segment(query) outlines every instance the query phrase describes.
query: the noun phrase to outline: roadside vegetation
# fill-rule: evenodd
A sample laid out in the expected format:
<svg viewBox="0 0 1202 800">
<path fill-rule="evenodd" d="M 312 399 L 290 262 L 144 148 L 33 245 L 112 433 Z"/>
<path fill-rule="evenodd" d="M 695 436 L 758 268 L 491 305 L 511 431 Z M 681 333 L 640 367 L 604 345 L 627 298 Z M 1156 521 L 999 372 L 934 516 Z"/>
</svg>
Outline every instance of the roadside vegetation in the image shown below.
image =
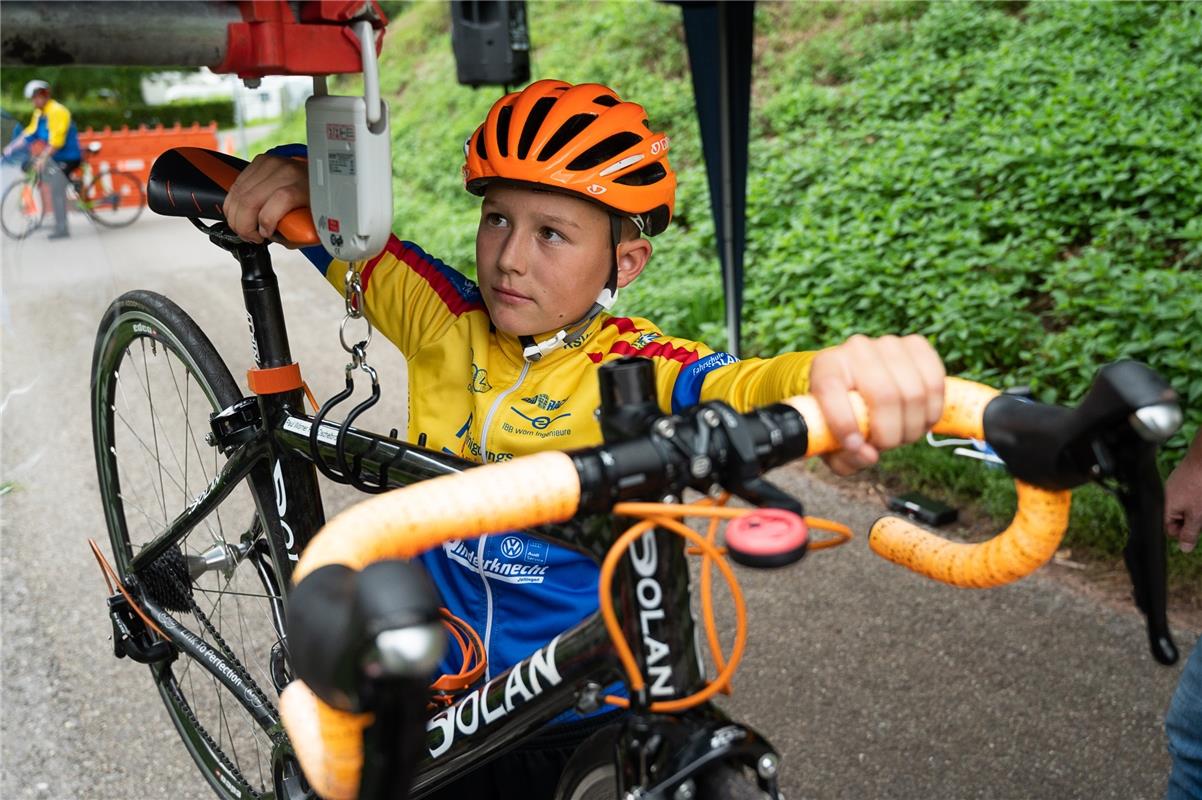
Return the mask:
<svg viewBox="0 0 1202 800">
<path fill-rule="evenodd" d="M 1099 366 L 1122 357 L 1145 361 L 1167 378 L 1183 398 L 1188 422 L 1164 453 L 1164 469 L 1177 461 L 1202 414 L 1202 3 L 1004 3 L 810 2 L 758 5 L 749 208 L 744 352 L 759 355 L 834 343 L 853 333 L 919 332 L 931 338 L 953 373 L 1004 387 L 1027 384 L 1040 400 L 1073 402 Z M 671 4 L 542 2 L 530 6 L 533 76 L 607 82 L 649 108 L 652 125 L 669 130 L 680 181 L 676 222 L 656 244 L 651 274 L 623 294 L 622 309 L 647 316 L 672 333 L 724 344 L 722 291 L 679 8 Z M 383 59 L 383 83 L 392 111 L 396 230 L 470 272 L 477 210 L 458 178 L 462 143 L 498 93 L 457 86 L 445 3 L 416 3 L 392 21 Z M 976 497 L 989 514 L 1007 518 L 1015 500 L 1004 473 L 920 445 L 887 454 L 880 468 L 893 480 L 961 504 Z M 1076 497 L 1069 547 L 1113 558 L 1125 540 L 1121 510 L 1103 491 L 1086 489 Z M 1171 570 L 1180 579 L 1197 580 L 1202 566 L 1171 549 Z M 303 120 L 291 120 L 278 134 L 281 141 L 303 140 Z"/>
</svg>

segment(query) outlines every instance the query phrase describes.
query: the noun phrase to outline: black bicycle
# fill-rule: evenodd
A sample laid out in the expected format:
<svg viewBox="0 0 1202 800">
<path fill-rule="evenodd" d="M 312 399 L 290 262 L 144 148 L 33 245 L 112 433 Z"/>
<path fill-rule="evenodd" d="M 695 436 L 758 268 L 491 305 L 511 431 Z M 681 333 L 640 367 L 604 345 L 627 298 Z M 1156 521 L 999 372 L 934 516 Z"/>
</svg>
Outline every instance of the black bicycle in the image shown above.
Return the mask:
<svg viewBox="0 0 1202 800">
<path fill-rule="evenodd" d="M 485 467 L 362 430 L 352 425 L 370 399 L 350 410 L 340 424 L 326 422 L 334 405 L 349 394 L 356 362 L 347 367 L 348 391 L 305 414 L 299 371 L 291 359 L 277 285 L 266 246 L 239 241 L 218 218 L 224 192 L 245 162 L 210 151 L 171 150 L 154 164 L 148 193 L 152 210 L 189 218 L 240 264 L 255 365 L 248 375 L 256 395 L 244 397 L 203 332 L 168 299 L 149 292 L 130 292 L 114 302 L 101 323 L 92 366 L 93 439 L 116 570 L 109 604 L 116 654 L 149 664 L 153 679 L 191 755 L 219 797 L 422 797 L 539 731 L 548 721 L 572 707 L 584 713 L 608 703 L 628 707 L 615 726 L 602 730 L 576 752 L 557 793 L 573 800 L 601 798 L 778 798 L 779 755 L 755 730 L 728 718 L 707 700 L 730 679 L 746 633 L 739 633 L 729 657 L 717 652 L 720 675 L 708 683 L 698 662 L 684 549 L 673 532 L 690 538 L 708 561 L 734 580 L 715 545 L 679 523 L 681 515 L 728 517 L 727 550 L 736 561 L 755 567 L 780 566 L 802 557 L 808 546 L 799 504 L 763 479 L 764 470 L 835 446 L 807 397 L 740 415 L 721 403 L 667 417 L 660 413 L 642 362 L 626 359 L 602 370 L 602 445 L 568 454 L 550 452 Z M 870 542 L 878 553 L 945 582 L 986 587 L 1018 578 L 1051 559 L 1067 522 L 1069 488 L 1093 480 L 1111 485 L 1123 500 L 1132 528 L 1126 556 L 1155 657 L 1168 664 L 1177 658 L 1165 617 L 1163 498 L 1154 451 L 1181 423 L 1175 395 L 1155 374 L 1133 361 L 1106 367 L 1076 410 L 1037 403 L 949 379 L 948 412 L 938 431 L 988 440 L 1020 482 L 1016 522 L 1005 533 L 981 545 L 952 544 L 888 517 L 874 527 Z M 448 539 L 521 528 L 592 555 L 602 564 L 601 611 L 489 681 L 447 692 L 431 707 L 429 675 L 448 637 L 425 577 L 404 559 Z M 316 470 L 380 496 L 325 523 Z M 769 511 L 724 509 L 711 499 L 717 486 Z M 690 506 L 635 501 L 681 498 L 687 489 L 705 494 Z M 604 688 L 623 680 L 629 697 L 613 696 Z"/>
</svg>

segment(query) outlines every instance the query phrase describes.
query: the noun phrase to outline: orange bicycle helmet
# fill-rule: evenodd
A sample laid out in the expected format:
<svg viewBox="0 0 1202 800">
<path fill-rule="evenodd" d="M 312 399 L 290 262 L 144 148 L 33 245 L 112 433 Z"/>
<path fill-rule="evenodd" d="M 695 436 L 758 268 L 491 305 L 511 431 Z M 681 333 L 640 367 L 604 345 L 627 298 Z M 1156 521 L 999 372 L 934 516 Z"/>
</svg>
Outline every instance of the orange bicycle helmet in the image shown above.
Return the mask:
<svg viewBox="0 0 1202 800">
<path fill-rule="evenodd" d="M 665 230 L 673 213 L 676 179 L 667 159 L 669 137 L 649 129 L 644 109 L 638 104 L 622 101 L 613 90 L 599 84 L 572 85 L 558 80 L 539 80 L 520 92 L 509 93 L 493 105 L 486 119 L 465 143 L 464 182 L 468 191 L 482 196 L 489 181 L 497 179 L 532 185 L 577 195 L 595 202 L 614 213 L 633 218 L 643 232 L 653 236 Z"/>
</svg>

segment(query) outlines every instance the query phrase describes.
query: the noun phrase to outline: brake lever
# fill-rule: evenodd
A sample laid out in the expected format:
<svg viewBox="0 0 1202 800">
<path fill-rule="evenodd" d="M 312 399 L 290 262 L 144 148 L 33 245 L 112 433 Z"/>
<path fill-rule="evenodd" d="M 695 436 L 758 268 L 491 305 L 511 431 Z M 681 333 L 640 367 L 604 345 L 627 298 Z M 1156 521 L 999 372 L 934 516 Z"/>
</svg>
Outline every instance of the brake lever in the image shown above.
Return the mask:
<svg viewBox="0 0 1202 800">
<path fill-rule="evenodd" d="M 1155 659 L 1163 665 L 1174 665 L 1180 657 L 1167 623 L 1166 546 L 1163 527 L 1164 511 L 1164 492 L 1157 467 L 1155 445 L 1145 444 L 1129 451 L 1114 465 L 1114 475 L 1118 482 L 1115 492 L 1121 502 L 1126 515 L 1129 529 L 1128 541 L 1124 551 L 1124 560 L 1132 582 L 1135 603 L 1145 617 L 1150 648 Z"/>
</svg>

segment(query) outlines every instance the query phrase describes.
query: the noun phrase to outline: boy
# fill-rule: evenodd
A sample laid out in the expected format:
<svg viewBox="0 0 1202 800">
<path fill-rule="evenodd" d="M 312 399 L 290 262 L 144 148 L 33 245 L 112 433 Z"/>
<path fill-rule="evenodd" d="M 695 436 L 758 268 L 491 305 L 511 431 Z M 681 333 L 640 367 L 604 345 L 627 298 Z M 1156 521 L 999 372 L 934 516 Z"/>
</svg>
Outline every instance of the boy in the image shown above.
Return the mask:
<svg viewBox="0 0 1202 800">
<path fill-rule="evenodd" d="M 644 110 L 601 85 L 544 80 L 500 99 L 465 145 L 464 186 L 483 198 L 476 245 L 477 286 L 413 245 L 392 238 L 383 254 L 362 267 L 367 317 L 405 354 L 409 369 L 409 440 L 481 461 L 503 460 L 544 449 L 563 449 L 599 444 L 597 371 L 601 363 L 629 354 L 652 359 L 662 407 L 675 409 L 718 398 L 743 411 L 807 391 L 814 393 L 845 449 L 829 460 L 843 474 L 876 462 L 877 450 L 918 439 L 941 413 L 944 371 L 939 358 L 922 337 L 853 338 L 832 349 L 740 361 L 698 343 L 666 336 L 646 320 L 609 315 L 617 291 L 639 277 L 653 253 L 649 239 L 667 228 L 674 205 L 675 177 L 667 161 L 668 138 L 647 128 Z M 475 624 L 485 643 L 491 677 L 595 611 L 597 567 L 588 557 L 523 536 L 504 535 L 451 545 L 422 557 L 449 609 Z M 308 203 L 306 166 L 297 160 L 259 156 L 233 185 L 223 211 L 232 228 L 248 241 L 263 241 L 286 212 Z M 503 786 L 521 787 L 521 797 L 549 797 L 568 754 L 596 723 L 560 725 L 524 759 L 504 758 L 453 786 L 447 797 L 505 797 Z M 867 442 L 856 429 L 846 392 L 862 392 L 873 415 Z M 317 248 L 305 251 L 341 292 L 346 267 Z"/>
</svg>

